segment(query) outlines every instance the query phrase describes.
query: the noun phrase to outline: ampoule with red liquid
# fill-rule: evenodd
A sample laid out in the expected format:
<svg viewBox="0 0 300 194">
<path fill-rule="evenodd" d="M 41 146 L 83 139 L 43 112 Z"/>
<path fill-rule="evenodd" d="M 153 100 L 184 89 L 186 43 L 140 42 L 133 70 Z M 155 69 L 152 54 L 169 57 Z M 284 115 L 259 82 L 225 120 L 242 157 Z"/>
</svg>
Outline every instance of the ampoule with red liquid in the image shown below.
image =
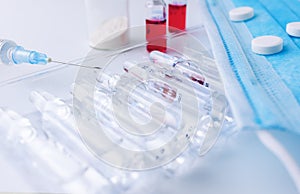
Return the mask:
<svg viewBox="0 0 300 194">
<path fill-rule="evenodd" d="M 186 14 L 187 0 L 170 0 L 169 4 L 168 5 L 168 26 L 169 32 L 173 32 L 185 30 L 186 26 Z"/>
<path fill-rule="evenodd" d="M 166 5 L 164 1 L 162 0 L 147 0 L 146 3 L 146 32 L 147 48 L 148 52 L 150 52 L 156 50 L 163 52 L 166 52 L 167 45 L 166 34 Z"/>
</svg>

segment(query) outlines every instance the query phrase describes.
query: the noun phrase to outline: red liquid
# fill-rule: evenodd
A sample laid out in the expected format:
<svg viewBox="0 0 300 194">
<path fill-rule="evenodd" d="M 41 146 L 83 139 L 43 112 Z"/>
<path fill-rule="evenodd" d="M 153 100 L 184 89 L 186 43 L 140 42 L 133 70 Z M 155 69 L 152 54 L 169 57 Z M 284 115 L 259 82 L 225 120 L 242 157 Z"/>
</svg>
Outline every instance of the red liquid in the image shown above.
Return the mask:
<svg viewBox="0 0 300 194">
<path fill-rule="evenodd" d="M 169 4 L 169 30 L 170 32 L 174 32 L 180 30 L 185 30 L 186 26 L 186 4 L 184 5 L 175 5 Z"/>
<path fill-rule="evenodd" d="M 198 82 L 200 85 L 204 85 L 205 81 L 205 78 L 198 76 L 192 76 L 190 77 L 192 81 Z"/>
<path fill-rule="evenodd" d="M 148 41 L 147 48 L 148 52 L 150 52 L 156 50 L 160 51 L 161 52 L 166 52 L 166 47 L 167 43 L 166 38 L 166 20 L 150 20 L 146 19 L 146 40 Z"/>
</svg>

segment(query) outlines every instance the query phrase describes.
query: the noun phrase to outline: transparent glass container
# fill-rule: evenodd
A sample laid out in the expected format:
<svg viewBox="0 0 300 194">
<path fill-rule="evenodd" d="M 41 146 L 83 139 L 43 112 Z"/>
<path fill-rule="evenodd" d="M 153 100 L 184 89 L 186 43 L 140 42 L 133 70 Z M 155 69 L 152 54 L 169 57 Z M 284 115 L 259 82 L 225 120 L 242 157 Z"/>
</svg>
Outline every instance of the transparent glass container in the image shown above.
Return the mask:
<svg viewBox="0 0 300 194">
<path fill-rule="evenodd" d="M 187 4 L 187 0 L 170 0 L 168 4 L 168 26 L 169 32 L 174 32 L 178 31 L 185 30 L 186 26 L 186 20 Z"/>
<path fill-rule="evenodd" d="M 164 1 L 162 0 L 146 0 L 146 15 L 145 19 L 146 27 L 146 37 L 147 43 L 148 41 L 147 48 L 148 52 L 155 51 L 153 50 L 158 50 L 162 52 L 166 52 L 167 47 L 166 34 L 166 5 Z"/>
<path fill-rule="evenodd" d="M 108 1 L 100 0 L 85 0 L 86 9 L 88 26 L 89 40 L 89 45 L 94 48 L 99 49 L 115 49 L 120 47 L 128 42 L 127 31 L 129 26 L 128 7 L 128 0 L 112 0 Z"/>
</svg>

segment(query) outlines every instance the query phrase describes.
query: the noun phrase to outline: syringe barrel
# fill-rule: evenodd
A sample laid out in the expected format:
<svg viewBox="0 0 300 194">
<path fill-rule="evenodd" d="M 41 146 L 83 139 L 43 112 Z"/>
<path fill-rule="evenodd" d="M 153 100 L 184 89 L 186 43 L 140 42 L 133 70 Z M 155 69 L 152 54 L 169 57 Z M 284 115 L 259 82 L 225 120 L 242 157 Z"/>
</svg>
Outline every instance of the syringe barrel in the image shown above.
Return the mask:
<svg viewBox="0 0 300 194">
<path fill-rule="evenodd" d="M 0 39 L 0 63 L 8 65 L 10 65 L 14 64 L 13 60 L 12 59 L 12 53 L 14 49 L 17 45 L 16 43 L 10 40 Z"/>
</svg>

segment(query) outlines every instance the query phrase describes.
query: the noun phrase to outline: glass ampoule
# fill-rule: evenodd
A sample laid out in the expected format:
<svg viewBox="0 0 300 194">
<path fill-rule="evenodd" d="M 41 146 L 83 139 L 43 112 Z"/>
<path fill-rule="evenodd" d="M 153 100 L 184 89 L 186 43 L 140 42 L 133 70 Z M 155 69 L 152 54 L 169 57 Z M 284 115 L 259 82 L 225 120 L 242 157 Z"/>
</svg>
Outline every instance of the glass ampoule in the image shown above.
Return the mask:
<svg viewBox="0 0 300 194">
<path fill-rule="evenodd" d="M 78 159 L 83 161 L 92 168 L 95 168 L 103 176 L 107 178 L 111 177 L 116 175 L 104 170 L 106 166 L 98 160 L 88 149 L 77 131 L 76 123 L 70 107 L 67 103 L 49 93 L 42 91 L 33 91 L 30 96 L 30 100 L 35 106 L 43 115 L 43 127 L 47 132 L 48 136 L 60 142 L 63 142 L 65 147 L 67 147 L 72 154 Z"/>
<path fill-rule="evenodd" d="M 0 108 L 0 139 L 2 148 L 1 149 L 1 153 L 9 163 L 13 166 L 20 177 L 24 179 L 25 182 L 34 187 L 36 186 L 41 188 L 46 185 L 45 182 L 50 185 L 54 186 L 59 187 L 57 180 L 56 174 L 51 171 L 48 167 L 43 158 L 39 157 L 35 151 L 31 149 L 32 144 L 37 144 L 38 141 L 40 146 L 34 149 L 42 151 L 44 145 L 48 143 L 48 138 L 46 134 L 41 131 L 37 131 L 32 125 L 29 119 L 24 117 L 12 110 L 5 108 Z M 43 183 L 39 178 L 39 177 L 43 177 Z M 32 176 L 28 176 L 29 173 Z"/>
<path fill-rule="evenodd" d="M 43 168 L 43 171 L 47 172 L 51 179 L 55 178 L 57 182 L 61 182 L 72 177 L 78 173 L 84 170 L 84 165 L 73 159 L 70 154 L 68 154 L 63 145 L 50 139 L 43 131 L 38 132 L 35 128 L 33 128 L 29 120 L 10 110 L 6 110 L 5 113 L 7 116 L 7 123 L 12 123 L 8 126 L 7 135 L 7 141 L 13 143 L 17 146 L 20 146 L 25 151 L 21 154 L 28 155 L 25 157 L 31 157 L 32 161 L 32 166 L 37 166 L 38 170 L 42 170 L 38 168 Z"/>
<path fill-rule="evenodd" d="M 158 94 L 159 94 L 170 103 L 180 100 L 180 96 L 176 90 L 177 89 L 175 89 L 165 82 L 159 80 L 165 78 L 164 74 L 163 77 L 156 76 L 156 75 L 153 69 L 148 68 L 148 65 L 146 65 L 138 66 L 137 64 L 127 61 L 123 64 L 123 70 L 130 75 L 135 78 L 144 83 L 146 83 L 146 87 Z"/>
<path fill-rule="evenodd" d="M 49 123 L 55 124 L 55 122 L 57 126 L 61 126 L 60 129 L 55 130 L 51 130 L 50 129 L 49 134 L 58 137 L 63 137 L 68 139 L 63 139 L 60 141 L 70 142 L 68 141 L 80 143 L 82 142 L 78 140 L 78 135 L 74 124 L 74 120 L 73 115 L 72 115 L 70 106 L 60 99 L 54 96 L 49 93 L 42 91 L 32 91 L 30 95 L 30 100 L 39 112 L 41 112 L 42 116 L 43 116 L 44 124 Z M 63 132 L 64 136 L 61 135 Z"/>
<path fill-rule="evenodd" d="M 99 85 L 100 91 L 104 92 L 111 97 L 112 97 L 110 93 L 119 94 L 114 96 L 120 103 L 124 104 L 137 112 L 141 114 L 141 116 L 146 118 L 152 118 L 148 111 L 151 106 L 154 102 L 159 102 L 165 106 L 166 108 L 171 106 L 169 99 L 166 97 L 167 93 L 163 94 L 165 97 L 161 99 L 162 94 L 162 90 L 158 90 L 162 87 L 160 86 L 151 85 L 147 82 L 143 82 L 132 91 L 128 91 L 126 87 L 127 84 L 124 82 L 117 84 L 119 79 L 121 79 L 121 76 L 117 74 L 103 74 L 99 80 Z M 176 113 L 170 108 L 166 112 L 166 117 L 165 124 L 173 127 L 177 127 L 177 122 L 175 122 L 173 118 Z M 132 83 L 132 80 L 137 79 L 134 77 L 130 77 L 123 75 L 126 81 Z M 156 95 L 155 91 L 156 92 L 160 95 Z M 127 93 L 128 97 L 125 97 Z M 173 95 L 171 92 L 171 97 Z"/>
<path fill-rule="evenodd" d="M 182 96 L 181 95 L 179 91 L 176 90 L 179 89 L 179 88 L 184 90 L 186 89 L 185 84 L 187 84 L 192 85 L 188 82 L 184 82 L 183 80 L 185 80 L 191 76 L 187 76 L 187 73 L 183 75 L 178 73 L 174 73 L 174 71 L 170 71 L 172 67 L 165 66 L 167 67 L 166 69 L 157 67 L 150 64 L 136 65 L 136 63 L 126 61 L 123 65 L 123 70 L 129 74 L 130 75 L 141 81 L 144 81 L 153 78 L 159 79 L 163 78 L 166 82 L 165 84 L 161 84 L 165 82 L 158 82 L 156 83 L 161 83 L 160 88 L 161 88 L 165 89 L 165 93 L 161 92 L 159 92 L 168 95 L 166 94 L 170 95 L 166 98 L 170 100 L 170 102 L 176 101 L 180 102 Z M 191 82 L 194 83 L 198 83 L 196 84 L 192 84 L 195 89 L 195 91 L 200 99 L 201 100 L 206 100 L 208 99 L 210 95 L 210 91 L 208 88 L 204 87 L 199 87 L 199 82 L 196 82 L 192 79 L 187 79 L 193 81 Z M 172 88 L 168 83 L 167 85 L 167 83 L 169 80 L 175 83 Z M 179 82 L 184 85 L 175 84 Z M 204 76 L 200 77 L 204 79 Z M 164 86 L 168 86 L 166 88 L 166 90 Z M 170 91 L 172 92 L 167 92 Z"/>
<path fill-rule="evenodd" d="M 204 76 L 195 65 L 191 61 L 185 60 L 185 59 L 172 56 L 158 51 L 154 51 L 150 53 L 150 59 L 153 63 L 157 64 L 168 65 L 173 67 L 179 70 L 180 72 L 191 80 L 200 84 L 206 87 L 209 87 L 209 84 L 205 81 L 205 77 Z"/>
</svg>

